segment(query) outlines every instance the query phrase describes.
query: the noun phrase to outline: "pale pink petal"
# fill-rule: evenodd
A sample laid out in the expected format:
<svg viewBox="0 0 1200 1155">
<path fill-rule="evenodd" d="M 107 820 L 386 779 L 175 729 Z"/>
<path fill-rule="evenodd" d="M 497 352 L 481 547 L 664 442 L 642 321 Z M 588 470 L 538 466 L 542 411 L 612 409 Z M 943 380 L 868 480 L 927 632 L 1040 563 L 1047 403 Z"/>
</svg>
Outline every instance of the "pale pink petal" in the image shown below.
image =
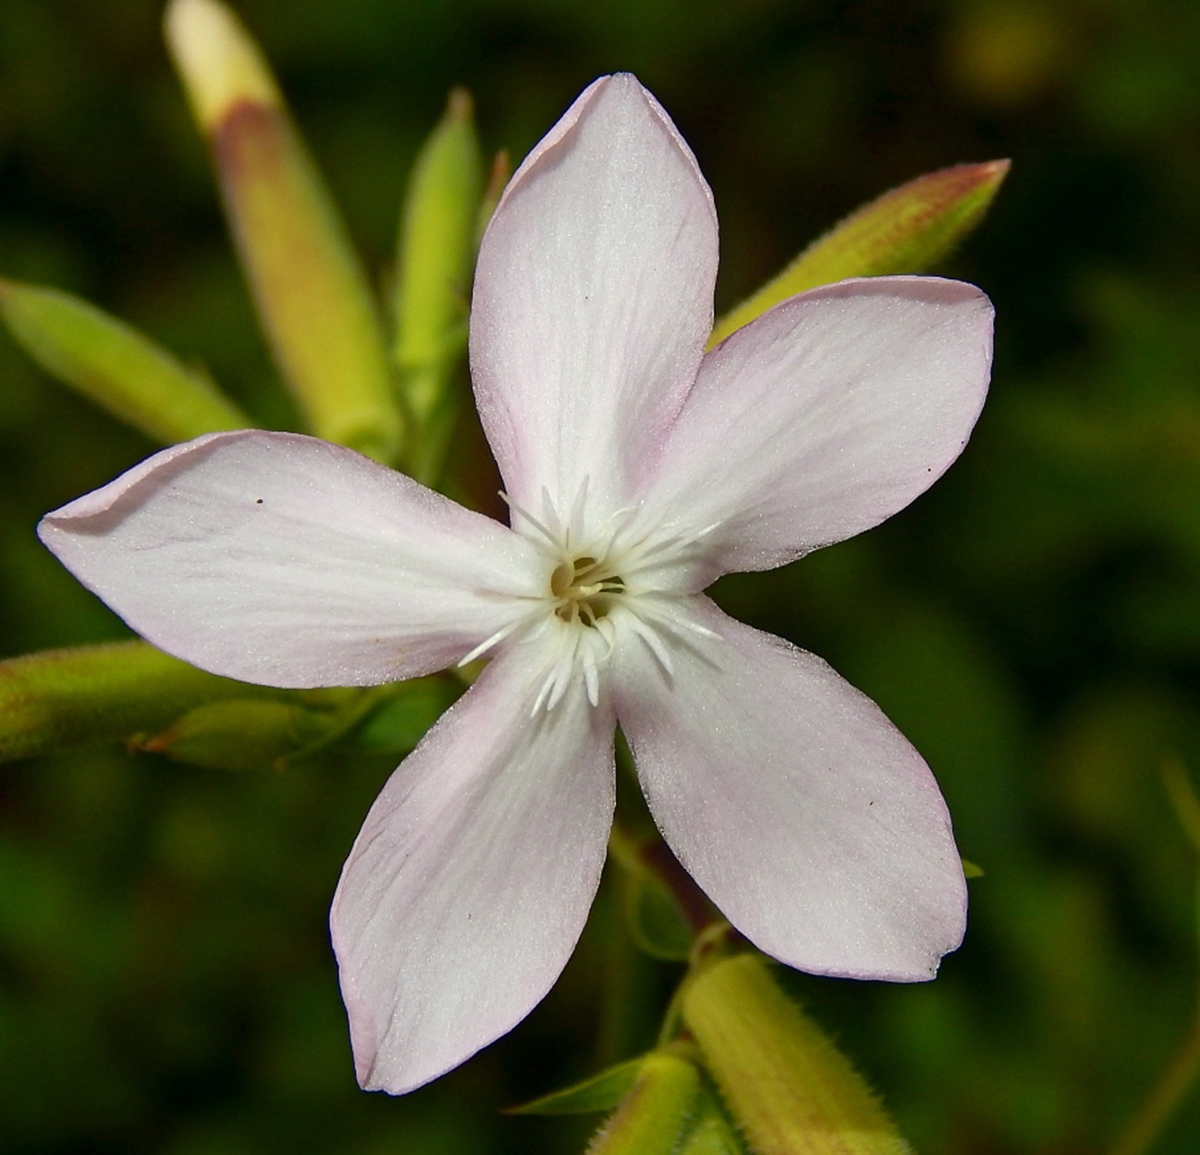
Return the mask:
<svg viewBox="0 0 1200 1155">
<path fill-rule="evenodd" d="M 659 104 L 630 75 L 615 75 L 591 84 L 518 169 L 487 228 L 477 266 L 471 316 L 471 367 L 480 414 L 511 498 L 532 512 L 542 510 L 543 487 L 561 514 L 568 510 L 586 479 L 591 510 L 604 514 L 622 505 L 694 378 L 711 325 L 718 231 L 711 195 L 688 148 Z"/>
<path fill-rule="evenodd" d="M 879 710 L 817 657 L 728 618 L 702 596 L 680 610 L 719 638 L 693 633 L 671 649 L 671 673 L 635 639 L 622 640 L 613 683 L 618 720 L 629 741 L 650 808 L 675 855 L 733 925 L 763 951 L 806 972 L 848 977 L 914 981 L 933 977 L 941 955 L 959 946 L 965 925 L 965 884 L 946 808 L 926 763 Z"/>
<path fill-rule="evenodd" d="M 611 709 L 590 707 L 582 685 L 574 685 L 552 710 L 530 715 L 541 672 L 518 644 L 496 660 L 396 771 L 371 809 L 342 874 L 330 919 L 361 1086 L 400 1094 L 437 1077 L 515 1026 L 549 990 L 573 950 L 598 885 L 614 803 Z"/>
<path fill-rule="evenodd" d="M 987 298 L 972 285 L 934 278 L 894 277 L 846 281 L 791 298 L 754 321 L 709 353 L 669 439 L 648 502 L 684 536 L 705 531 L 702 560 L 691 586 L 699 590 L 724 571 L 768 569 L 872 527 L 905 506 L 937 479 L 964 448 L 986 395 L 991 356 L 992 310 Z"/>
<path fill-rule="evenodd" d="M 508 594 L 528 580 L 534 550 L 511 531 L 350 450 L 304 436 L 256 431 L 213 434 L 157 454 L 109 484 L 46 516 L 38 528 L 42 540 L 76 576 L 150 642 L 207 670 L 252 682 L 288 687 L 373 684 L 445 668 L 502 627 L 520 608 Z"/>
</svg>

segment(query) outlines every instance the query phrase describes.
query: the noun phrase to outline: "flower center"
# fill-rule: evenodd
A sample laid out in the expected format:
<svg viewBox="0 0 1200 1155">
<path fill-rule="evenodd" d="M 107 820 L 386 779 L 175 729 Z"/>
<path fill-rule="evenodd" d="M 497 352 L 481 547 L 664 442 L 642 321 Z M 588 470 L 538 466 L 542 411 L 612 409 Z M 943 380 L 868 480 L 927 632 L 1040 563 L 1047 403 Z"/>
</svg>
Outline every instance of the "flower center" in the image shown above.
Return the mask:
<svg viewBox="0 0 1200 1155">
<path fill-rule="evenodd" d="M 550 576 L 550 591 L 556 616 L 564 622 L 595 628 L 599 620 L 607 616 L 625 589 L 625 581 L 604 561 L 588 555 L 582 555 L 560 562 Z"/>
<path fill-rule="evenodd" d="M 582 681 L 592 707 L 600 705 L 602 680 L 614 650 L 622 644 L 642 644 L 669 676 L 672 669 L 671 649 L 686 644 L 687 634 L 717 636 L 682 612 L 679 604 L 688 594 L 687 570 L 708 530 L 676 536 L 669 527 L 645 525 L 635 507 L 615 512 L 598 526 L 585 521 L 587 485 L 585 478 L 565 520 L 544 491 L 541 517 L 501 495 L 512 508 L 514 528 L 536 546 L 542 560 L 530 574 L 531 586 L 513 594 L 513 617 L 459 661 L 465 665 L 513 637 L 515 644 L 539 646 L 544 671 L 530 714 L 552 711 L 571 686 Z"/>
</svg>

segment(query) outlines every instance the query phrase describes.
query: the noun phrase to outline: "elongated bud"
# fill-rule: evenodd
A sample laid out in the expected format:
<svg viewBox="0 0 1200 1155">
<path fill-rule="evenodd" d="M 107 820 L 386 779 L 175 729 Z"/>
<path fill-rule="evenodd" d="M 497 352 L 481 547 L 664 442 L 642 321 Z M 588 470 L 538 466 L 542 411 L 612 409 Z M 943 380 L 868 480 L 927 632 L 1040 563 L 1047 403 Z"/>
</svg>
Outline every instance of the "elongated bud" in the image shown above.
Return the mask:
<svg viewBox="0 0 1200 1155">
<path fill-rule="evenodd" d="M 76 748 L 128 742 L 137 734 L 156 733 L 190 709 L 204 703 L 234 697 L 280 696 L 278 692 L 205 673 L 140 641 L 42 652 L 0 662 L 0 762 Z"/>
<path fill-rule="evenodd" d="M 748 953 L 715 961 L 699 973 L 683 991 L 683 1020 L 695 1038 L 730 1111 L 758 1155 L 911 1155 L 911 1151 L 869 1087 L 823 1032 L 778 988 L 763 957 Z"/>
<path fill-rule="evenodd" d="M 464 89 L 453 91 L 445 114 L 423 147 L 415 163 L 403 212 L 397 256 L 395 360 L 400 368 L 407 403 L 418 422 L 425 423 L 441 401 L 454 362 L 465 346 L 470 283 L 482 186 L 482 156 L 474 128 L 471 98 Z"/>
<path fill-rule="evenodd" d="M 386 351 L 372 295 L 336 210 L 285 109 L 279 90 L 261 53 L 235 16 L 216 0 L 172 0 L 164 23 L 168 42 L 198 123 L 210 141 L 233 235 L 276 361 L 295 393 L 315 433 L 384 460 L 392 460 L 400 449 L 401 419 L 392 391 Z"/>
<path fill-rule="evenodd" d="M 1006 159 L 978 164 L 959 165 L 924 175 L 889 192 L 856 211 L 801 253 L 785 270 L 718 322 L 710 339 L 711 347 L 779 302 L 808 289 L 853 277 L 924 272 L 949 253 L 981 222 L 1011 165 Z"/>
<path fill-rule="evenodd" d="M 189 369 L 153 341 L 125 323 L 78 298 L 57 290 L 10 281 L 0 281 L 0 312 L 17 342 L 49 373 L 158 442 L 172 444 L 210 432 L 248 427 L 252 423 L 205 376 Z"/>
<path fill-rule="evenodd" d="M 644 1057 L 635 1084 L 588 1146 L 588 1155 L 674 1155 L 679 1149 L 680 1140 L 692 1128 L 701 1092 L 700 1076 L 696 1065 L 686 1057 L 669 1051 L 659 1051 Z"/>
</svg>

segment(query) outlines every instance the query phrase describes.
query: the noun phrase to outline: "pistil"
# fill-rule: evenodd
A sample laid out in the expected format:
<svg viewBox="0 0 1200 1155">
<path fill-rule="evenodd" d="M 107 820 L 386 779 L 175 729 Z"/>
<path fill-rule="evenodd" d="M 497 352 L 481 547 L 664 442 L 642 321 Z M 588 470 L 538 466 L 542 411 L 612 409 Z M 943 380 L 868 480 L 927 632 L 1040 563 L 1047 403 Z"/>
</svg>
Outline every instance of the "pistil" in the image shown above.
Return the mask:
<svg viewBox="0 0 1200 1155">
<path fill-rule="evenodd" d="M 591 556 L 583 555 L 561 562 L 550 575 L 550 593 L 556 601 L 555 612 L 559 619 L 568 623 L 578 623 L 593 629 L 598 620 L 606 616 L 612 608 L 612 597 L 625 589 L 625 582 L 619 575 L 612 573 L 605 563 Z"/>
</svg>

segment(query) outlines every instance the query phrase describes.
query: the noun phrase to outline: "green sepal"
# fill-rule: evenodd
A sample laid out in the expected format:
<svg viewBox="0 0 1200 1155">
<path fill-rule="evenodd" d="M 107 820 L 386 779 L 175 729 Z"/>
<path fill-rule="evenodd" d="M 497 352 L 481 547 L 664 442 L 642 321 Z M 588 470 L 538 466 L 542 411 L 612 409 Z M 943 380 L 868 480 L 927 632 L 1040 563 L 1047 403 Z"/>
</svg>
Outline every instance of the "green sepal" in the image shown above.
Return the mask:
<svg viewBox="0 0 1200 1155">
<path fill-rule="evenodd" d="M 405 402 L 419 429 L 425 427 L 443 404 L 453 370 L 466 345 L 466 324 L 480 203 L 483 191 L 483 159 L 474 127 L 471 97 L 464 89 L 451 92 L 446 112 L 419 153 L 411 175 L 399 232 L 394 306 L 396 330 L 393 355 L 399 369 Z"/>
<path fill-rule="evenodd" d="M 1010 161 L 1002 160 L 976 164 L 959 165 L 921 176 L 885 194 L 856 211 L 803 251 L 785 270 L 719 321 L 709 341 L 711 347 L 780 302 L 800 292 L 848 278 L 922 272 L 944 258 L 980 223 L 1009 169 Z"/>
<path fill-rule="evenodd" d="M 869 1086 L 823 1031 L 779 988 L 764 956 L 749 952 L 716 958 L 688 979 L 681 995 L 683 1021 L 695 1039 L 728 1108 L 752 1150 L 761 1155 L 911 1155 L 911 1150 Z"/>
<path fill-rule="evenodd" d="M 0 762 L 78 748 L 130 742 L 138 736 L 160 731 L 189 710 L 206 703 L 232 698 L 280 698 L 283 692 L 254 686 L 206 673 L 141 641 L 126 642 L 41 652 L 0 662 Z"/>
<path fill-rule="evenodd" d="M 589 1155 L 677 1155 L 681 1143 L 693 1127 L 702 1090 L 702 1080 L 698 1066 L 677 1047 L 651 1053 L 643 1058 L 636 1080 L 624 1098 L 593 1138 L 588 1150 Z"/>
<path fill-rule="evenodd" d="M 0 312 L 15 339 L 40 366 L 53 376 L 161 444 L 175 444 L 209 432 L 250 427 L 250 420 L 203 374 L 186 367 L 162 347 L 132 327 L 79 298 L 60 290 L 0 279 Z"/>
<path fill-rule="evenodd" d="M 376 706 L 355 734 L 355 743 L 366 749 L 402 752 L 411 750 L 440 716 L 461 694 L 464 688 L 461 682 L 444 676 L 435 675 L 409 680 L 395 687 L 389 687 L 384 700 Z"/>
<path fill-rule="evenodd" d="M 133 741 L 135 748 L 151 753 L 163 754 L 173 760 L 212 769 L 242 771 L 271 769 L 282 770 L 290 759 L 313 749 L 332 737 L 339 728 L 340 720 L 335 712 L 311 710 L 298 702 L 246 699 L 234 699 L 206 704 L 188 711 L 155 736 Z"/>
<path fill-rule="evenodd" d="M 963 859 L 961 861 L 965 879 L 971 879 L 985 876 L 985 871 L 982 867 L 971 861 Z"/>
<path fill-rule="evenodd" d="M 540 1115 L 565 1115 L 584 1114 L 611 1110 L 616 1107 L 636 1083 L 646 1056 L 640 1056 L 612 1066 L 569 1087 L 507 1110 L 507 1114 Z"/>
</svg>

